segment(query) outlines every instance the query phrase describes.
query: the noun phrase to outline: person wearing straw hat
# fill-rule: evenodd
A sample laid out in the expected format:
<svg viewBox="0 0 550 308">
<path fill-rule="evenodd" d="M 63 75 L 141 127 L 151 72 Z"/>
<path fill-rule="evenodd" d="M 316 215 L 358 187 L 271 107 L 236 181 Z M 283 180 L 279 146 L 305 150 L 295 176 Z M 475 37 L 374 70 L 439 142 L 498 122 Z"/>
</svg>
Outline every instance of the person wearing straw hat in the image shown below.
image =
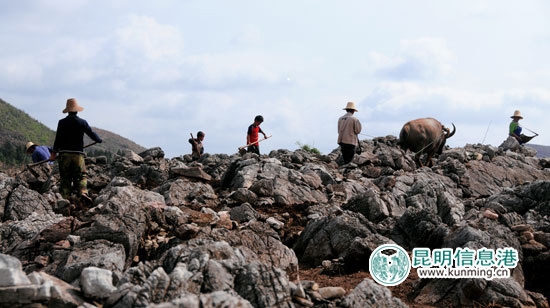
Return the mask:
<svg viewBox="0 0 550 308">
<path fill-rule="evenodd" d="M 53 150 L 51 147 L 43 146 L 39 145 L 29 141 L 26 145 L 26 153 L 31 155 L 33 163 L 44 161 L 49 159 Z M 49 162 L 52 163 L 54 162 Z"/>
<path fill-rule="evenodd" d="M 510 117 L 513 119 L 509 126 L 509 136 L 511 136 L 515 138 L 521 145 L 523 142 L 521 138 L 522 128 L 520 124 L 519 125 L 519 120 L 523 119 L 523 118 L 519 110 L 515 110 L 514 114 Z"/>
<path fill-rule="evenodd" d="M 94 141 L 98 143 L 102 142 L 101 138 L 92 130 L 87 121 L 77 116 L 77 113 L 84 110 L 73 97 L 67 100 L 66 107 L 62 113 L 68 113 L 68 116 L 58 122 L 58 125 L 52 154 L 50 158 L 52 160 L 58 159 L 60 176 L 61 180 L 60 187 L 60 193 L 67 200 L 74 190 L 80 198 L 88 204 L 92 203 L 92 199 L 88 196 L 86 168 L 84 159 L 83 142 L 84 133 L 86 134 Z"/>
<path fill-rule="evenodd" d="M 346 114 L 339 118 L 338 123 L 338 141 L 337 141 L 341 148 L 342 156 L 345 164 L 350 163 L 353 159 L 355 153 L 355 149 L 358 145 L 358 139 L 357 135 L 361 132 L 362 127 L 360 121 L 353 114 L 358 111 L 355 106 L 355 102 L 348 102 L 344 110 L 346 110 Z"/>
</svg>

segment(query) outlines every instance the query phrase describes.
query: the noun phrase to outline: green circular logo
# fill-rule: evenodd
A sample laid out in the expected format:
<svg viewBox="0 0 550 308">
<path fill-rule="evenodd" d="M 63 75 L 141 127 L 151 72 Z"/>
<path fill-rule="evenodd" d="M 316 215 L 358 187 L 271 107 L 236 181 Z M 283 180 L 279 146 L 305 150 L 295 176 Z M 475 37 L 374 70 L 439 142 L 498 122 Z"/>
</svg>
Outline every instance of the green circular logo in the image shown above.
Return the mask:
<svg viewBox="0 0 550 308">
<path fill-rule="evenodd" d="M 408 277 L 411 268 L 411 264 L 409 256 L 403 248 L 395 244 L 384 244 L 386 245 L 379 246 L 371 255 L 369 259 L 369 270 L 373 279 L 380 284 L 386 286 L 394 286 L 400 284 Z"/>
</svg>

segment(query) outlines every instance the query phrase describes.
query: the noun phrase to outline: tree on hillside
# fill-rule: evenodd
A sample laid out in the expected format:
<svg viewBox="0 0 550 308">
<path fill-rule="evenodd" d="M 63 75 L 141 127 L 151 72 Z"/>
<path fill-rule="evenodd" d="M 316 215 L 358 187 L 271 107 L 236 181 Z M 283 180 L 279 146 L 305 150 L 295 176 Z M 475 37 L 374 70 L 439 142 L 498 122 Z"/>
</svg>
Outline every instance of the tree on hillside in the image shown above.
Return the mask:
<svg viewBox="0 0 550 308">
<path fill-rule="evenodd" d="M 26 155 L 24 146 L 8 141 L 5 141 L 0 147 L 0 161 L 6 166 L 11 167 L 15 167 L 23 165 L 29 163 L 31 159 L 29 155 Z"/>
</svg>

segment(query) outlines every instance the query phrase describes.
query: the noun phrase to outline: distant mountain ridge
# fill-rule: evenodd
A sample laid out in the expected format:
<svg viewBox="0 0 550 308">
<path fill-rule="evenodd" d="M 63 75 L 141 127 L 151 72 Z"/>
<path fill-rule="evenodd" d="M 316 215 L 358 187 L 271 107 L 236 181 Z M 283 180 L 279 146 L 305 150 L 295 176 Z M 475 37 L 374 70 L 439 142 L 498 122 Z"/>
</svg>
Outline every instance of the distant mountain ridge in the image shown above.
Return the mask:
<svg viewBox="0 0 550 308">
<path fill-rule="evenodd" d="M 92 127 L 93 130 L 99 135 L 103 142 L 90 147 L 90 149 L 99 149 L 113 153 L 117 153 L 119 151 L 130 150 L 136 153 L 144 152 L 146 148 L 132 141 L 117 134 L 100 128 Z M 93 142 L 86 134 L 84 140 L 84 144 L 89 144 Z"/>
<path fill-rule="evenodd" d="M 52 146 L 55 138 L 55 132 L 23 111 L 0 99 L 0 167 L 10 167 L 17 166 L 31 162 L 30 155 L 25 155 L 25 145 L 29 140 L 37 144 Z M 144 151 L 144 147 L 128 139 L 109 131 L 97 128 L 93 128 L 103 140 L 104 142 L 87 149 L 87 153 L 91 155 L 113 154 L 119 151 L 130 150 L 138 153 Z M 85 145 L 91 142 L 89 138 L 85 135 Z"/>
<path fill-rule="evenodd" d="M 542 157 L 550 157 L 550 146 L 539 145 L 535 144 L 528 144 L 526 145 L 537 150 L 537 157 L 541 158 Z"/>
</svg>

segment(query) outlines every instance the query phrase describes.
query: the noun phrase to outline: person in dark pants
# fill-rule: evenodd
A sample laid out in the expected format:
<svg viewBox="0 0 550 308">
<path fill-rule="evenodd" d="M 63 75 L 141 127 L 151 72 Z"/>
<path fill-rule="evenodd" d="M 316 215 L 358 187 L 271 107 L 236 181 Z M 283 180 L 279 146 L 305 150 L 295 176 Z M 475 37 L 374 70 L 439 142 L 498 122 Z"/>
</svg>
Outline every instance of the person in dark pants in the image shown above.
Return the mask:
<svg viewBox="0 0 550 308">
<path fill-rule="evenodd" d="M 61 181 L 60 186 L 60 193 L 67 200 L 73 191 L 87 203 L 91 205 L 92 201 L 88 194 L 86 168 L 84 159 L 83 138 L 85 133 L 94 141 L 100 143 L 102 142 L 101 138 L 91 129 L 86 120 L 82 119 L 77 116 L 77 112 L 84 110 L 73 97 L 67 100 L 66 108 L 62 111 L 69 115 L 58 122 L 58 124 L 51 160 L 58 160 Z"/>
<path fill-rule="evenodd" d="M 263 116 L 259 115 L 254 118 L 254 123 L 249 126 L 247 134 L 247 145 L 251 144 L 248 148 L 248 152 L 253 153 L 260 155 L 259 149 L 259 145 L 258 140 L 259 133 L 263 134 L 264 138 L 267 138 L 266 134 L 264 133 L 260 127 L 260 124 L 264 121 Z"/>
<path fill-rule="evenodd" d="M 358 112 L 353 102 L 348 102 L 346 108 L 343 109 L 348 113 L 338 119 L 338 144 L 340 145 L 343 159 L 345 164 L 349 163 L 352 161 L 355 154 L 355 149 L 358 144 L 358 139 L 357 135 L 361 132 L 362 127 L 360 122 L 354 115 L 355 112 Z"/>
<path fill-rule="evenodd" d="M 202 142 L 203 141 L 205 136 L 204 132 L 200 131 L 197 134 L 197 138 L 191 138 L 190 137 L 189 142 L 192 146 L 192 158 L 193 160 L 197 160 L 201 157 L 204 152 L 204 150 Z"/>
<path fill-rule="evenodd" d="M 41 162 L 49 159 L 53 150 L 51 147 L 37 145 L 32 142 L 28 142 L 26 145 L 26 152 L 31 155 L 33 163 Z"/>
</svg>

